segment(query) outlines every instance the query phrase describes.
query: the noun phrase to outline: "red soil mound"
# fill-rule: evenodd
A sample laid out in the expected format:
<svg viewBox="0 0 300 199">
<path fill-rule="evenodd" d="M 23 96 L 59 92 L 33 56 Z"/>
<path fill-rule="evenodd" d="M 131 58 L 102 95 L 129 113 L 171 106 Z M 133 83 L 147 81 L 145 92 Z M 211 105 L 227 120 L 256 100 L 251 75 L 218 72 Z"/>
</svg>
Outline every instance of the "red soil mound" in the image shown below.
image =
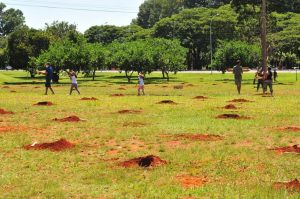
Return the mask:
<svg viewBox="0 0 300 199">
<path fill-rule="evenodd" d="M 120 114 L 127 114 L 125 113 L 132 114 L 141 113 L 141 111 L 139 110 L 121 110 L 117 112 Z"/>
<path fill-rule="evenodd" d="M 284 131 L 288 131 L 293 132 L 300 131 L 300 126 L 290 126 L 286 127 L 282 127 L 277 130 Z"/>
<path fill-rule="evenodd" d="M 3 114 L 13 114 L 15 113 L 8 111 L 3 110 L 5 109 L 0 109 L 0 115 Z"/>
<path fill-rule="evenodd" d="M 27 145 L 23 147 L 27 150 L 43 150 L 47 149 L 53 151 L 60 151 L 65 150 L 71 148 L 73 148 L 75 145 L 71 143 L 64 139 L 60 139 L 60 140 L 50 143 L 45 143 L 37 144 Z"/>
<path fill-rule="evenodd" d="M 294 146 L 282 147 L 278 147 L 271 150 L 274 150 L 278 153 L 282 154 L 283 153 L 296 153 L 300 154 L 300 147 L 297 146 L 299 145 L 292 145 Z"/>
<path fill-rule="evenodd" d="M 12 93 L 16 93 L 16 91 L 14 90 L 9 91 Z"/>
<path fill-rule="evenodd" d="M 116 97 L 121 97 L 126 95 L 123 94 L 113 94 L 109 96 Z"/>
<path fill-rule="evenodd" d="M 244 99 L 234 99 L 228 102 L 242 102 L 240 103 L 248 102 L 252 102 L 252 101 Z"/>
<path fill-rule="evenodd" d="M 190 84 L 185 85 L 188 87 L 194 87 L 196 85 Z"/>
<path fill-rule="evenodd" d="M 52 120 L 55 120 L 53 121 L 64 122 L 78 122 L 82 120 L 78 117 L 76 116 L 70 116 L 65 118 L 59 119 L 56 118 Z"/>
<path fill-rule="evenodd" d="M 4 86 L 1 88 L 6 88 L 7 89 L 11 87 L 8 86 Z"/>
<path fill-rule="evenodd" d="M 225 109 L 237 109 L 237 107 L 236 106 L 232 104 L 229 104 L 223 107 Z"/>
<path fill-rule="evenodd" d="M 117 89 L 119 90 L 126 90 L 126 89 L 121 87 L 119 88 Z"/>
<path fill-rule="evenodd" d="M 176 178 L 184 188 L 198 187 L 204 185 L 207 181 L 207 179 L 203 178 L 196 177 L 192 176 L 187 176 L 183 175 L 185 176 L 177 176 Z"/>
<path fill-rule="evenodd" d="M 36 104 L 33 105 L 42 106 L 51 106 L 54 104 L 51 102 L 45 101 L 43 102 L 39 102 Z"/>
<path fill-rule="evenodd" d="M 163 100 L 157 103 L 160 104 L 178 104 L 174 102 L 175 101 L 169 100 Z"/>
<path fill-rule="evenodd" d="M 251 119 L 249 117 L 239 116 L 241 115 L 235 114 L 223 114 L 218 116 L 215 118 L 222 119 Z"/>
<path fill-rule="evenodd" d="M 176 135 L 176 137 L 181 138 L 188 139 L 196 141 L 214 141 L 221 140 L 224 138 L 221 136 L 217 135 L 213 135 L 197 134 L 178 134 L 180 135 Z"/>
<path fill-rule="evenodd" d="M 193 98 L 196 99 L 204 99 L 202 100 L 207 99 L 207 97 L 201 96 L 197 96 Z"/>
<path fill-rule="evenodd" d="M 98 100 L 98 99 L 93 97 L 89 98 L 85 97 L 80 99 L 83 100 Z"/>
<path fill-rule="evenodd" d="M 164 160 L 163 160 L 156 156 L 150 155 L 145 157 L 140 157 L 136 158 L 120 163 L 120 166 L 127 167 L 156 167 L 168 163 Z"/>
<path fill-rule="evenodd" d="M 273 184 L 273 185 L 276 189 L 280 189 L 285 188 L 289 190 L 296 191 L 300 191 L 300 183 L 298 179 L 296 179 L 294 180 L 289 182 L 283 183 L 285 182 L 278 182 Z"/>
<path fill-rule="evenodd" d="M 183 89 L 183 85 L 176 85 L 172 88 L 177 89 Z"/>
</svg>

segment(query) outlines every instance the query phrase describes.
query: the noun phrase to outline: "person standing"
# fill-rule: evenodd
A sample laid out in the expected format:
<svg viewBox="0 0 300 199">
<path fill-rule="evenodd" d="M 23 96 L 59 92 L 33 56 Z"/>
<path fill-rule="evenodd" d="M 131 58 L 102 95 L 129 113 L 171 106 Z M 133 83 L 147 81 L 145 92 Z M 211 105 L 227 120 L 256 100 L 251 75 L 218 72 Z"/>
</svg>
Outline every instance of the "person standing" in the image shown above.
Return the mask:
<svg viewBox="0 0 300 199">
<path fill-rule="evenodd" d="M 49 65 L 51 64 L 47 63 L 45 64 L 46 70 L 44 71 L 39 71 L 38 74 L 42 74 L 45 75 L 45 95 L 47 95 L 48 91 L 49 88 L 50 90 L 52 93 L 53 94 L 55 94 L 51 86 L 51 82 L 53 77 L 53 68 Z"/>
<path fill-rule="evenodd" d="M 263 94 L 265 94 L 267 90 L 268 85 L 270 90 L 271 96 L 273 96 L 273 89 L 272 85 L 273 81 L 273 75 L 271 69 L 271 67 L 268 67 L 268 69 L 266 73 L 264 75 L 264 81 Z"/>
<path fill-rule="evenodd" d="M 277 82 L 278 73 L 277 72 L 276 67 L 274 70 L 274 81 Z"/>
<path fill-rule="evenodd" d="M 238 60 L 237 59 L 236 64 L 233 68 L 233 72 L 235 80 L 235 85 L 236 83 L 238 93 L 240 94 L 241 90 L 241 86 L 242 78 L 243 70 L 241 66 L 241 62 L 242 61 Z"/>
<path fill-rule="evenodd" d="M 142 94 L 145 95 L 144 90 L 144 77 L 143 73 L 139 73 L 138 78 L 138 96 L 140 96 L 140 90 L 142 90 Z"/>
<path fill-rule="evenodd" d="M 77 76 L 75 71 L 71 70 L 70 72 L 67 72 L 70 78 L 71 82 L 71 86 L 69 95 L 71 95 L 74 88 L 75 88 L 75 89 L 78 93 L 80 96 L 80 91 L 78 90 L 77 79 L 76 81 Z"/>
<path fill-rule="evenodd" d="M 256 76 L 257 80 L 257 88 L 256 86 L 257 90 L 258 93 L 260 86 L 261 84 L 262 89 L 264 85 L 263 82 L 264 82 L 263 77 L 263 72 L 261 68 L 260 68 L 258 72 L 257 73 L 257 78 Z"/>
</svg>

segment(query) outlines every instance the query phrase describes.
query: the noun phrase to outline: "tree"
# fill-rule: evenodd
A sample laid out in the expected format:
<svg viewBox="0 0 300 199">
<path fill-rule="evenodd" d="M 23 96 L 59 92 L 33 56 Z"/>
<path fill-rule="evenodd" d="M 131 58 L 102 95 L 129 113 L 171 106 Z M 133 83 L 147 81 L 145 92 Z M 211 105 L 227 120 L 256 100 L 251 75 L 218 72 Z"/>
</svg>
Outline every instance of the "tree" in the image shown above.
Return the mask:
<svg viewBox="0 0 300 199">
<path fill-rule="evenodd" d="M 61 21 L 55 21 L 50 24 L 46 23 L 45 25 L 45 29 L 46 33 L 50 35 L 53 41 L 62 40 L 68 37 L 70 33 L 71 34 L 74 34 L 72 33 L 77 32 L 77 28 L 75 24 L 70 24 L 67 22 Z"/>
<path fill-rule="evenodd" d="M 220 43 L 215 54 L 215 58 L 214 65 L 215 68 L 218 68 L 224 72 L 228 67 L 232 67 L 236 60 L 241 60 L 243 65 L 252 68 L 259 66 L 260 59 L 261 55 L 261 50 L 259 46 L 260 45 L 252 45 L 242 41 L 220 41 Z"/>
<path fill-rule="evenodd" d="M 88 66 L 93 72 L 93 80 L 95 80 L 95 76 L 96 70 L 102 68 L 100 69 L 105 69 L 105 61 L 108 53 L 106 49 L 102 45 L 98 44 L 86 44 L 87 51 L 89 56 Z"/>
<path fill-rule="evenodd" d="M 104 25 L 100 26 L 93 26 L 86 30 L 84 34 L 85 37 L 89 43 L 96 43 L 107 44 L 111 43 L 116 40 L 123 37 L 124 35 L 124 33 L 121 27 L 119 27 L 111 25 Z"/>
<path fill-rule="evenodd" d="M 13 9 L 8 9 L 4 11 L 4 10 L 6 7 L 6 5 L 0 2 L 0 36 L 6 36 L 14 31 L 19 28 L 23 26 L 24 26 L 25 18 L 23 15 L 22 11 Z"/>
</svg>

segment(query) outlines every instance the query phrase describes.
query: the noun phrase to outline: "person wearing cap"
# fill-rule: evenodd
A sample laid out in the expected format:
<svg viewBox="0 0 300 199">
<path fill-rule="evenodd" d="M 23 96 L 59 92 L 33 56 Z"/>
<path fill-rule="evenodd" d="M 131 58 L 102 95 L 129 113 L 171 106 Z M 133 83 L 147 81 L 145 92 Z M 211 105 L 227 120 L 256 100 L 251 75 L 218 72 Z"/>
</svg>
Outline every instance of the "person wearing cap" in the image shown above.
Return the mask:
<svg viewBox="0 0 300 199">
<path fill-rule="evenodd" d="M 237 59 L 236 64 L 233 68 L 233 72 L 235 80 L 235 85 L 236 83 L 238 93 L 240 94 L 241 89 L 241 85 L 242 79 L 243 70 L 241 66 L 241 62 L 242 61 L 238 60 Z"/>
<path fill-rule="evenodd" d="M 267 90 L 268 85 L 270 90 L 271 96 L 273 96 L 273 89 L 272 85 L 273 81 L 273 73 L 272 75 L 271 67 L 268 67 L 268 69 L 266 73 L 264 75 L 264 83 L 263 90 L 263 94 L 265 94 Z"/>
</svg>

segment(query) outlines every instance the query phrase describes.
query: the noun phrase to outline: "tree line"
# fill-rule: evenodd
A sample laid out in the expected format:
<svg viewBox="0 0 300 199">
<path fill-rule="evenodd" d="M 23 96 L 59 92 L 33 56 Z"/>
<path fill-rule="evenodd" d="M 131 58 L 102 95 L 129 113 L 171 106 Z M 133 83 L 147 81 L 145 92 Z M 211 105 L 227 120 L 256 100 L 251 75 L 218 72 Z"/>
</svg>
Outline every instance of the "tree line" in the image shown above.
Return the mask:
<svg viewBox="0 0 300 199">
<path fill-rule="evenodd" d="M 169 71 L 176 72 L 180 70 L 199 70 L 207 68 L 212 68 L 224 71 L 227 67 L 231 67 L 235 59 L 242 59 L 245 66 L 252 68 L 260 65 L 261 54 L 260 49 L 260 0 L 147 0 L 140 6 L 138 16 L 130 25 L 121 27 L 110 25 L 92 26 L 83 33 L 77 31 L 76 25 L 57 21 L 46 25 L 43 29 L 37 30 L 26 26 L 22 11 L 11 8 L 7 10 L 5 4 L 0 3 L 0 67 L 9 64 L 15 68 L 28 70 L 34 77 L 36 69 L 46 62 L 51 62 L 58 72 L 70 68 L 83 71 L 95 77 L 95 70 L 102 69 L 115 68 L 125 71 L 125 75 L 130 82 L 132 71 L 141 71 L 149 73 L 155 70 L 161 70 L 164 77 L 168 78 Z M 291 68 L 299 65 L 300 27 L 300 0 L 291 1 L 287 0 L 268 0 L 268 41 L 269 63 L 273 66 Z M 211 65 L 210 56 L 213 51 L 213 62 Z M 209 39 L 212 32 L 212 40 Z"/>
</svg>

